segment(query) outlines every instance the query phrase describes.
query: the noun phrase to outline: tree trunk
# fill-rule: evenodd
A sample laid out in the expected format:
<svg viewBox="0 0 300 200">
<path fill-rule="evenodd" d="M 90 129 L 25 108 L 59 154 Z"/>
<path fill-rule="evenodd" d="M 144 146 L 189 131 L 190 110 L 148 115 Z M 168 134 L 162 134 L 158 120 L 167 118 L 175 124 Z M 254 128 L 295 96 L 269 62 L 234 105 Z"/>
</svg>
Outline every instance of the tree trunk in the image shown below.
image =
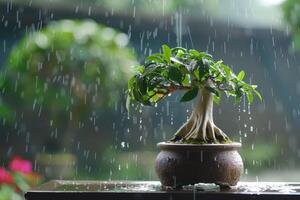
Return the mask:
<svg viewBox="0 0 300 200">
<path fill-rule="evenodd" d="M 199 91 L 200 95 L 198 102 L 193 111 L 188 121 L 179 128 L 174 137 L 171 141 L 175 142 L 194 143 L 226 143 L 231 141 L 229 139 L 223 131 L 214 124 L 213 117 L 213 94 L 209 91 L 204 88 Z"/>
</svg>

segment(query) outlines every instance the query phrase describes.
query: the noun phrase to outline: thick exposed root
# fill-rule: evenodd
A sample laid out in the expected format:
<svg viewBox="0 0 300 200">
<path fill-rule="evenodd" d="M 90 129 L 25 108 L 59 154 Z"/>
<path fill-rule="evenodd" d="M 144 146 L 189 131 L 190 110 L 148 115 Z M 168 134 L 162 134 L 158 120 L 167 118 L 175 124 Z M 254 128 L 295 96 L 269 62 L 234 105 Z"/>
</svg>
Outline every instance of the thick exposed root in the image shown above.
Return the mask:
<svg viewBox="0 0 300 200">
<path fill-rule="evenodd" d="M 213 119 L 213 95 L 207 89 L 203 89 L 197 105 L 196 106 L 189 120 L 179 128 L 175 135 L 171 140 L 171 142 L 182 143 L 216 143 L 229 143 L 231 142 L 227 135 L 219 128 L 214 124 Z"/>
<path fill-rule="evenodd" d="M 229 138 L 221 129 L 216 126 L 212 120 L 204 119 L 205 120 L 201 120 L 197 119 L 199 120 L 191 120 L 187 122 L 181 127 L 177 133 L 171 140 L 172 142 L 183 143 L 201 143 L 199 144 L 208 143 L 229 143 L 231 142 Z"/>
<path fill-rule="evenodd" d="M 218 143 L 218 140 L 216 139 L 215 130 L 214 132 L 215 129 L 212 123 L 208 123 L 207 126 L 207 131 L 206 129 L 208 137 L 208 138 L 214 141 L 214 143 Z"/>
<path fill-rule="evenodd" d="M 226 143 L 230 143 L 231 141 L 227 135 L 219 128 L 216 126 L 214 126 L 214 129 L 217 140 L 222 140 L 226 142 Z"/>
<path fill-rule="evenodd" d="M 180 140 L 186 136 L 189 131 L 189 129 L 190 131 L 194 123 L 194 121 L 190 119 L 188 121 L 181 126 L 175 134 L 173 138 L 169 141 L 175 142 Z"/>
</svg>

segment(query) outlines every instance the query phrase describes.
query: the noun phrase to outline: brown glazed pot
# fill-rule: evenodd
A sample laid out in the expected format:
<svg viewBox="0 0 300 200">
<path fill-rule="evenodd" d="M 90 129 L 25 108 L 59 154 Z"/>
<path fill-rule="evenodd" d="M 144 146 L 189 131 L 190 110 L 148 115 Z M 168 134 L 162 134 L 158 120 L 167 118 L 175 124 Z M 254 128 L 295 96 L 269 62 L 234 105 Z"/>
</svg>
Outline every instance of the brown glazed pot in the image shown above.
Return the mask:
<svg viewBox="0 0 300 200">
<path fill-rule="evenodd" d="M 215 183 L 222 186 L 233 186 L 237 184 L 243 171 L 243 161 L 237 150 L 241 145 L 240 143 L 222 144 L 179 144 L 162 142 L 157 144 L 160 149 L 161 150 L 156 159 L 155 168 L 161 183 L 165 186 L 178 187 L 184 185 L 199 183 Z"/>
</svg>

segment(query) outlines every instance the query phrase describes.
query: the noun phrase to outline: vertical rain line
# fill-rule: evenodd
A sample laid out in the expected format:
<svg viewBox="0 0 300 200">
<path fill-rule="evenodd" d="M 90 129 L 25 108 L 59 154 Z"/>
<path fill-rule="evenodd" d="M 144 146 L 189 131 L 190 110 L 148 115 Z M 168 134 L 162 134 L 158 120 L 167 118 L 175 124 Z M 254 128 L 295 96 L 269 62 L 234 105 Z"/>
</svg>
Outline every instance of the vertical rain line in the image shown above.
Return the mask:
<svg viewBox="0 0 300 200">
<path fill-rule="evenodd" d="M 194 45 L 193 40 L 191 34 L 190 28 L 191 27 L 187 26 L 187 29 L 190 40 L 192 47 L 194 50 Z"/>
<path fill-rule="evenodd" d="M 175 23 L 176 29 L 176 40 L 177 46 L 182 46 L 182 15 L 181 11 L 177 12 L 176 11 L 175 17 L 176 25 Z"/>
</svg>

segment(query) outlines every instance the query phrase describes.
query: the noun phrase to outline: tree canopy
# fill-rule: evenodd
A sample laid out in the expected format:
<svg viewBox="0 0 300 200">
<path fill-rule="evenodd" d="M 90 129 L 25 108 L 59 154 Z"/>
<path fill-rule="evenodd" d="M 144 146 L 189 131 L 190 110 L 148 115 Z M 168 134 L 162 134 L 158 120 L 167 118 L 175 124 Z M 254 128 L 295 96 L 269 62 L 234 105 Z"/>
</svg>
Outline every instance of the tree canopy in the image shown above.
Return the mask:
<svg viewBox="0 0 300 200">
<path fill-rule="evenodd" d="M 257 86 L 249 84 L 244 81 L 245 75 L 245 71 L 240 71 L 237 75 L 232 71 L 229 66 L 225 65 L 222 60 L 215 61 L 212 56 L 206 52 L 200 52 L 194 49 L 188 50 L 184 48 L 180 47 L 171 48 L 163 44 L 161 53 L 154 54 L 147 57 L 144 65 L 137 66 L 135 75 L 128 81 L 128 100 L 135 100 L 145 105 L 153 105 L 171 93 L 177 90 L 188 90 L 182 97 L 181 102 L 190 101 L 196 97 L 200 89 L 205 88 L 214 94 L 214 101 L 218 103 L 220 100 L 222 92 L 228 97 L 233 97 L 237 103 L 241 101 L 243 95 L 245 94 L 249 103 L 252 103 L 255 95 L 260 99 L 262 99 L 261 94 L 256 90 Z M 210 84 L 206 84 L 208 80 L 210 80 Z"/>
</svg>

